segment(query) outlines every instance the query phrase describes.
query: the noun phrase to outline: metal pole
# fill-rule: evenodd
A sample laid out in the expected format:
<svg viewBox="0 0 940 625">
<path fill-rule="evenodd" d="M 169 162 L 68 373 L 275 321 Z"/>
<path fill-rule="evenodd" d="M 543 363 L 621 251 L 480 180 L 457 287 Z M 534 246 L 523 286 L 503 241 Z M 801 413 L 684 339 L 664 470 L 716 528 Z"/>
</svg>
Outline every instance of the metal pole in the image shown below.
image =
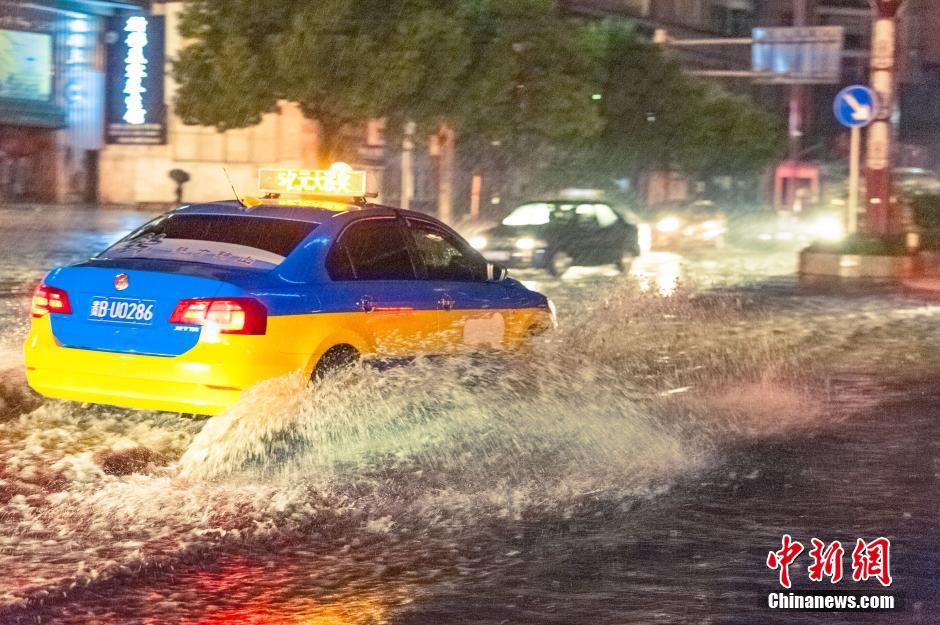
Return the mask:
<svg viewBox="0 0 940 625">
<path fill-rule="evenodd" d="M 851 127 L 850 156 L 849 193 L 846 218 L 846 232 L 851 235 L 857 232 L 858 222 L 858 212 L 859 208 L 858 204 L 860 183 L 861 139 L 861 128 L 857 126 Z"/>
<path fill-rule="evenodd" d="M 445 123 L 438 133 L 440 146 L 438 192 L 438 217 L 442 222 L 450 224 L 452 219 L 452 202 L 455 148 L 454 143 L 454 131 Z"/>
<path fill-rule="evenodd" d="M 871 72 L 871 86 L 878 96 L 879 104 L 875 120 L 868 131 L 866 229 L 873 234 L 887 235 L 901 233 L 901 216 L 892 203 L 891 180 L 891 118 L 894 107 L 894 92 L 896 44 L 896 17 L 903 0 L 875 0 L 876 13 L 873 26 Z"/>
<path fill-rule="evenodd" d="M 482 186 L 482 175 L 474 175 L 472 179 L 471 193 L 470 214 L 471 221 L 475 223 L 479 221 L 480 205 Z"/>
<path fill-rule="evenodd" d="M 415 122 L 408 122 L 405 124 L 401 160 L 401 199 L 400 203 L 401 207 L 406 210 L 410 208 L 410 202 L 414 195 L 413 158 L 413 154 L 414 146 L 413 137 L 416 127 Z"/>
<path fill-rule="evenodd" d="M 794 209 L 797 196 L 797 186 L 799 182 L 797 163 L 801 160 L 802 150 L 804 95 L 803 85 L 794 84 L 789 86 L 788 145 L 788 157 L 792 170 L 792 175 L 787 184 L 786 197 L 786 208 L 791 211 Z M 805 26 L 807 21 L 807 7 L 806 0 L 793 0 L 793 27 L 800 27 Z"/>
</svg>

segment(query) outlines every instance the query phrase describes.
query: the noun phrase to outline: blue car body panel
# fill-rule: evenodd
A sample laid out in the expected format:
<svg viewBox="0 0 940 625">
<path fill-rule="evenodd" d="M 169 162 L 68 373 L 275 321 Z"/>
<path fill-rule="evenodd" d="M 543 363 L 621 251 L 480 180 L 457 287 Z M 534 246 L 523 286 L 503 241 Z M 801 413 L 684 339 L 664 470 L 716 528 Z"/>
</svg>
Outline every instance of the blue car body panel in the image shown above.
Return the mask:
<svg viewBox="0 0 940 625">
<path fill-rule="evenodd" d="M 355 208 L 344 212 L 307 207 L 266 205 L 249 211 L 251 216 L 304 221 L 319 224 L 278 267 L 269 270 L 247 269 L 184 261 L 125 258 L 98 258 L 50 272 L 45 283 L 68 291 L 75 314 L 53 316 L 52 329 L 62 346 L 173 357 L 191 349 L 199 341 L 199 333 L 192 327 L 166 324 L 180 299 L 223 297 L 252 297 L 262 302 L 270 316 L 361 312 L 361 301 L 365 295 L 378 307 L 438 310 L 443 297 L 454 300 L 456 309 L 504 309 L 546 307 L 546 298 L 512 279 L 499 282 L 457 282 L 421 280 L 395 281 L 331 281 L 325 267 L 330 247 L 345 228 L 366 214 L 370 217 L 414 214 L 383 207 Z M 153 303 L 154 324 L 117 324 L 91 320 L 88 312 L 98 295 Z M 177 214 L 244 215 L 247 210 L 234 201 L 181 207 Z M 113 283 L 116 272 L 128 274 L 130 287 L 116 296 Z"/>
</svg>

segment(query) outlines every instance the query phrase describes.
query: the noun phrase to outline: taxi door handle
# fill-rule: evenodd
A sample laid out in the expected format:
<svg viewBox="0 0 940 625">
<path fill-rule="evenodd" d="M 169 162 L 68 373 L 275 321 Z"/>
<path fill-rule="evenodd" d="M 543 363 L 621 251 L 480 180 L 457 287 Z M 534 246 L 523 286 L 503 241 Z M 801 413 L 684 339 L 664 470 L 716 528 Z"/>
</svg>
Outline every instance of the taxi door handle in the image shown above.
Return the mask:
<svg viewBox="0 0 940 625">
<path fill-rule="evenodd" d="M 375 311 L 376 306 L 374 299 L 368 296 L 363 296 L 357 301 L 357 306 L 364 312 L 369 313 Z"/>
<path fill-rule="evenodd" d="M 449 311 L 453 309 L 455 304 L 455 300 L 448 295 L 443 295 L 438 301 L 438 305 L 441 310 Z"/>
</svg>

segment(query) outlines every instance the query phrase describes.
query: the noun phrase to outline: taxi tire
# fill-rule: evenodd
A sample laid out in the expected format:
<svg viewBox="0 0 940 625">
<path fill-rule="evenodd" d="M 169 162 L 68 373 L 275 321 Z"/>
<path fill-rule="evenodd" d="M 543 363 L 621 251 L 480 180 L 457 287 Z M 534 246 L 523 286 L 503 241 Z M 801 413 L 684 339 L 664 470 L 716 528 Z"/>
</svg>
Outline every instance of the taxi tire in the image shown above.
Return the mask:
<svg viewBox="0 0 940 625">
<path fill-rule="evenodd" d="M 338 345 L 327 350 L 315 366 L 311 377 L 312 381 L 316 382 L 320 381 L 352 366 L 358 362 L 360 355 L 358 351 L 353 347 L 349 345 Z"/>
</svg>

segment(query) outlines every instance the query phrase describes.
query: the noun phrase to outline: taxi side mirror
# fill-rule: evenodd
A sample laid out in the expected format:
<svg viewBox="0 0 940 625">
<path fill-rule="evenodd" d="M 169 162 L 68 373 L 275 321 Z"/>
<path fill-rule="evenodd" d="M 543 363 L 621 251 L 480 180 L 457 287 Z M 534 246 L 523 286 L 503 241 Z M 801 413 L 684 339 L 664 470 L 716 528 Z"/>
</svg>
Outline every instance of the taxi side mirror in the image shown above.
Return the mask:
<svg viewBox="0 0 940 625">
<path fill-rule="evenodd" d="M 508 270 L 503 266 L 493 263 L 487 262 L 487 281 L 494 282 L 500 282 L 506 280 L 508 276 Z"/>
</svg>

